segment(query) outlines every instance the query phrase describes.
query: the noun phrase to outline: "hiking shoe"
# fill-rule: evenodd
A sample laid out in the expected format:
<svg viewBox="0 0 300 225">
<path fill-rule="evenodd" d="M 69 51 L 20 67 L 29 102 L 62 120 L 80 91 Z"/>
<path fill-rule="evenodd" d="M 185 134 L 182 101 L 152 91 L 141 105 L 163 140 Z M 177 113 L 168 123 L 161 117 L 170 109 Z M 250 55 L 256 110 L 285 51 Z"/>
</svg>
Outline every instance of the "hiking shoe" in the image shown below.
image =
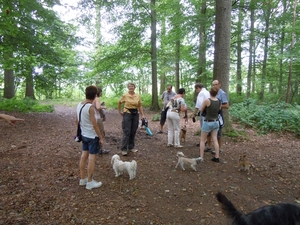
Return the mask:
<svg viewBox="0 0 300 225">
<path fill-rule="evenodd" d="M 100 154 L 108 154 L 110 151 L 111 150 L 101 149 L 99 153 Z"/>
<path fill-rule="evenodd" d="M 220 155 L 223 151 L 221 150 L 219 150 Z M 212 154 L 215 154 L 215 151 L 211 151 Z"/>
<path fill-rule="evenodd" d="M 86 189 L 90 190 L 94 188 L 98 188 L 101 187 L 102 183 L 103 182 L 98 182 L 94 180 L 90 181 L 92 182 L 87 182 L 86 185 Z"/>
<path fill-rule="evenodd" d="M 206 147 L 204 151 L 205 152 L 212 152 L 212 148 L 210 148 Z"/>
<path fill-rule="evenodd" d="M 83 178 L 85 179 L 80 179 L 79 185 L 81 186 L 85 186 L 87 184 L 88 180 L 88 178 Z"/>
<path fill-rule="evenodd" d="M 211 159 L 211 161 L 219 163 L 219 158 L 215 158 L 215 157 Z"/>
<path fill-rule="evenodd" d="M 157 134 L 163 134 L 163 131 L 157 131 Z"/>
<path fill-rule="evenodd" d="M 125 156 L 127 156 L 127 151 L 122 151 L 122 155 Z"/>
<path fill-rule="evenodd" d="M 129 151 L 134 153 L 139 151 L 136 149 L 130 149 Z"/>
<path fill-rule="evenodd" d="M 182 148 L 184 146 L 178 145 L 176 145 L 175 148 Z"/>
</svg>

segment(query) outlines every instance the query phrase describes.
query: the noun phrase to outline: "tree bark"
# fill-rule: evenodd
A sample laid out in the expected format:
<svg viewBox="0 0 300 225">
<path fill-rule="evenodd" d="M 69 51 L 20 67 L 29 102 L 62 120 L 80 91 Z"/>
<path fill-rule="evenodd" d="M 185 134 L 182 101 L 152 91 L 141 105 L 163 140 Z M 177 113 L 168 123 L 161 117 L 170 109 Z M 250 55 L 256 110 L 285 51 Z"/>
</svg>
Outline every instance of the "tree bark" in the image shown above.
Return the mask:
<svg viewBox="0 0 300 225">
<path fill-rule="evenodd" d="M 14 72 L 12 68 L 13 54 L 12 52 L 8 51 L 4 51 L 4 98 L 10 99 L 14 97 L 15 97 L 15 95 Z"/>
<path fill-rule="evenodd" d="M 230 58 L 231 24 L 231 6 L 232 0 L 216 0 L 216 7 L 215 30 L 215 43 L 214 62 L 213 75 L 214 79 L 218 79 L 222 84 L 222 88 L 227 94 L 229 90 L 229 82 L 230 62 Z"/>
<path fill-rule="evenodd" d="M 230 61 L 230 52 L 231 30 L 231 13 L 232 5 L 231 7 L 232 1 L 230 0 L 216 0 L 216 7 L 215 30 L 215 42 L 214 63 L 213 74 L 214 80 L 217 79 L 221 84 L 223 89 L 227 94 L 229 101 L 229 83 Z M 225 124 L 226 124 L 225 129 L 227 130 L 231 130 L 232 126 L 229 120 L 228 110 L 224 110 Z"/>
<path fill-rule="evenodd" d="M 199 48 L 198 65 L 198 69 L 197 73 L 196 82 L 200 82 L 206 86 L 207 84 L 207 75 L 205 71 L 206 71 L 206 6 L 206 0 L 203 0 L 202 3 L 200 11 L 201 12 L 200 17 L 201 18 L 199 34 Z"/>
<path fill-rule="evenodd" d="M 289 69 L 288 81 L 287 85 L 286 102 L 287 103 L 289 103 L 290 96 L 291 82 L 292 77 L 293 59 L 293 53 L 292 55 L 290 58 Z M 294 4 L 293 21 L 293 30 L 295 29 L 297 13 L 296 15 L 297 1 L 298 0 L 294 0 Z M 294 50 L 295 34 L 294 30 L 292 33 L 291 48 L 290 52 L 291 52 L 292 54 Z"/>
<path fill-rule="evenodd" d="M 157 56 L 156 37 L 156 26 L 157 22 L 155 4 L 156 4 L 156 0 L 151 0 L 151 57 L 152 77 L 152 104 L 150 108 L 150 110 L 159 110 L 158 98 L 157 85 Z"/>
<path fill-rule="evenodd" d="M 33 74 L 33 69 L 31 68 L 30 67 L 27 71 L 26 79 L 25 83 L 26 81 L 26 86 L 25 97 L 28 97 L 32 99 L 35 99 L 34 91 Z"/>
<path fill-rule="evenodd" d="M 237 41 L 237 73 L 236 82 L 237 80 L 236 88 L 236 92 L 239 97 L 242 93 L 242 22 L 244 19 L 243 13 L 244 7 L 244 0 L 242 0 L 240 1 L 238 18 L 237 31 L 237 36 L 238 34 Z"/>
<path fill-rule="evenodd" d="M 250 98 L 251 88 L 251 80 L 252 74 L 253 58 L 254 40 L 255 35 L 254 34 L 255 13 L 255 9 L 254 4 L 255 4 L 254 0 L 251 0 L 250 5 L 250 11 L 251 9 L 250 16 L 250 33 L 249 50 L 249 61 L 248 65 L 247 82 L 247 86 L 246 97 L 247 99 Z"/>
</svg>

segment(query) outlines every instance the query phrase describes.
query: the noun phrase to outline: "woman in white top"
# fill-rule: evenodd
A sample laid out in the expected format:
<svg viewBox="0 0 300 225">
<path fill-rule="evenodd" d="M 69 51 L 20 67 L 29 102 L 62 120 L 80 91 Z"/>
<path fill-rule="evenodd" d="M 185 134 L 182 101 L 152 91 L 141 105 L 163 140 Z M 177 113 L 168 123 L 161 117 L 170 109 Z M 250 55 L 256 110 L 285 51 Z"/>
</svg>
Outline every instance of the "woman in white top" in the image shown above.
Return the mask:
<svg viewBox="0 0 300 225">
<path fill-rule="evenodd" d="M 80 125 L 82 137 L 82 152 L 79 165 L 80 171 L 80 176 L 81 178 L 79 182 L 79 186 L 86 186 L 86 189 L 90 190 L 94 188 L 99 188 L 103 183 L 93 180 L 93 176 L 95 165 L 96 156 L 99 152 L 99 146 L 104 143 L 104 138 L 101 133 L 97 124 L 95 116 L 95 110 L 92 104 L 97 94 L 98 90 L 97 86 L 88 86 L 85 91 L 86 99 L 77 105 L 76 128 L 80 119 Z M 85 171 L 87 163 L 87 178 Z"/>
<path fill-rule="evenodd" d="M 174 96 L 174 98 L 170 101 L 169 108 L 167 113 L 168 131 L 168 147 L 175 146 L 175 148 L 181 148 L 180 141 L 180 112 L 185 112 L 187 108 L 186 104 L 184 100 L 185 90 L 183 87 L 178 90 L 178 94 Z"/>
</svg>

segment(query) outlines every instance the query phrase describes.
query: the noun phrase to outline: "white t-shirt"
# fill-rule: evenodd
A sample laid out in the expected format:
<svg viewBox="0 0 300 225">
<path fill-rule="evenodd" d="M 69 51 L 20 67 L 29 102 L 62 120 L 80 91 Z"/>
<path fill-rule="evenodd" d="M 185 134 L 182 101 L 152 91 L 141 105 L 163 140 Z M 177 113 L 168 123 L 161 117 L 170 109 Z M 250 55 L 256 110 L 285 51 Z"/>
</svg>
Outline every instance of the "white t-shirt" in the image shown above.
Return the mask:
<svg viewBox="0 0 300 225">
<path fill-rule="evenodd" d="M 210 96 L 210 95 L 209 91 L 205 90 L 207 89 L 203 87 L 201 91 L 198 94 L 197 98 L 196 105 L 195 107 L 199 109 L 200 110 L 201 110 L 204 100 L 208 99 Z"/>
</svg>

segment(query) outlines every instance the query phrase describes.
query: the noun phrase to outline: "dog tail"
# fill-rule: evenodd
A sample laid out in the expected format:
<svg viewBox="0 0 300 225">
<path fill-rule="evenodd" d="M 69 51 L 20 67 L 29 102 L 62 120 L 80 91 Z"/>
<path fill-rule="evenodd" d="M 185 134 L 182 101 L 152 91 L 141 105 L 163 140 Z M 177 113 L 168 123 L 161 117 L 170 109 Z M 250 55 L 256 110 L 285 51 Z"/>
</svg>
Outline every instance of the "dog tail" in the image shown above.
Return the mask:
<svg viewBox="0 0 300 225">
<path fill-rule="evenodd" d="M 240 224 L 246 224 L 246 222 L 243 214 L 237 210 L 233 204 L 226 198 L 226 196 L 219 192 L 216 195 L 217 200 L 221 203 L 223 211 L 226 212 L 224 213 L 235 220 L 233 221 L 240 221 L 239 225 Z"/>
</svg>

